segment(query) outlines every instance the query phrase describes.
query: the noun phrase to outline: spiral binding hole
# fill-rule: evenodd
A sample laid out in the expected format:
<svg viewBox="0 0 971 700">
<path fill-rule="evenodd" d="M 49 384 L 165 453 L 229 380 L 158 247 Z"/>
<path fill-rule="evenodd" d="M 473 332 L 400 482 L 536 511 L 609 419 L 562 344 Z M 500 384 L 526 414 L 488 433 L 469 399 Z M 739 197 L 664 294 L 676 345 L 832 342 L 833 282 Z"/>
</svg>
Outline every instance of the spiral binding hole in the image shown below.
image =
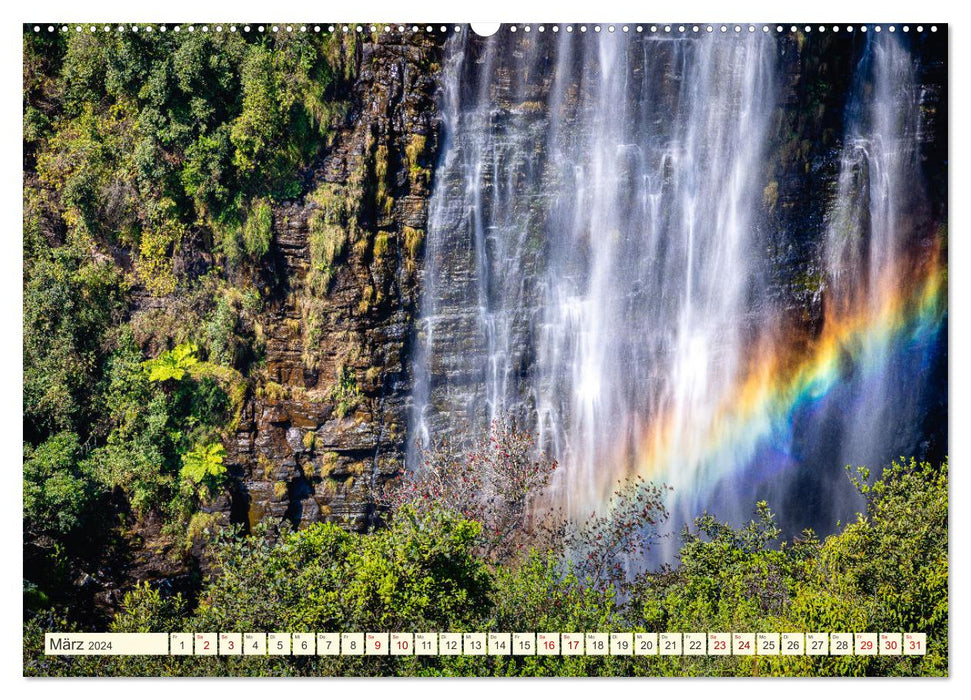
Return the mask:
<svg viewBox="0 0 971 700">
<path fill-rule="evenodd" d="M 781 34 L 787 30 L 783 25 L 651 25 L 563 25 L 552 24 L 548 29 L 554 33 L 559 33 L 562 25 L 568 33 L 587 33 L 590 28 L 595 34 L 621 32 L 625 34 L 646 32 L 670 34 L 674 32 L 681 34 L 719 31 L 724 34 L 731 32 L 740 36 L 745 26 L 748 33 L 755 33 L 760 26 L 763 33 L 769 33 L 774 26 L 776 33 Z M 329 25 L 325 28 L 320 25 L 304 25 L 259 25 L 255 28 L 260 34 L 268 31 L 277 34 L 283 31 L 289 34 L 296 32 L 307 33 L 311 27 L 314 33 L 326 32 L 333 35 L 338 29 L 345 34 L 352 31 L 360 34 L 368 30 L 372 33 L 404 33 L 410 30 L 405 24 L 363 25 Z M 883 32 L 924 33 L 925 25 L 835 25 L 829 26 L 821 24 L 815 27 L 808 25 L 801 27 L 790 25 L 787 31 L 794 33 L 801 31 L 807 34 L 833 32 Z M 164 24 L 156 25 L 64 25 L 58 26 L 61 33 L 73 30 L 81 34 L 86 28 L 91 34 L 129 31 L 135 33 L 167 32 L 170 28 Z M 548 27 L 542 24 L 534 25 L 508 25 L 508 32 L 545 33 Z M 178 33 L 183 31 L 208 33 L 211 25 L 199 24 L 171 25 L 171 31 Z M 214 33 L 236 33 L 239 29 L 246 34 L 252 31 L 251 25 L 236 26 L 219 24 L 211 26 Z M 421 32 L 447 34 L 450 30 L 449 25 L 432 26 L 411 25 L 410 33 Z M 29 25 L 34 33 L 48 32 L 53 33 L 59 29 L 56 25 L 38 25 Z M 462 25 L 452 25 L 451 30 L 458 34 L 463 30 Z M 936 24 L 926 28 L 932 33 L 937 33 L 939 28 Z"/>
</svg>

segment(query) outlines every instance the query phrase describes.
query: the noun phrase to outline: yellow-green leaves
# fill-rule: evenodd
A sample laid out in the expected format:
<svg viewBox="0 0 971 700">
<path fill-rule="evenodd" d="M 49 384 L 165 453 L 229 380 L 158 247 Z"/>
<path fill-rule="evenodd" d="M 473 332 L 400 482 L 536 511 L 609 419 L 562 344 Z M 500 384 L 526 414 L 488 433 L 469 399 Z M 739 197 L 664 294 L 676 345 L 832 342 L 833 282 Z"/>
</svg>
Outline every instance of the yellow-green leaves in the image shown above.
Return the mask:
<svg viewBox="0 0 971 700">
<path fill-rule="evenodd" d="M 171 350 L 163 352 L 153 360 L 146 361 L 144 365 L 149 371 L 149 380 L 153 382 L 163 382 L 173 379 L 177 381 L 181 380 L 187 371 L 199 361 L 197 356 L 198 346 L 194 343 L 186 343 L 177 346 Z"/>
<path fill-rule="evenodd" d="M 226 473 L 226 468 L 223 463 L 227 452 L 221 443 L 216 442 L 207 444 L 200 444 L 182 456 L 182 466 L 179 475 L 203 497 L 207 496 L 215 489 Z"/>
</svg>

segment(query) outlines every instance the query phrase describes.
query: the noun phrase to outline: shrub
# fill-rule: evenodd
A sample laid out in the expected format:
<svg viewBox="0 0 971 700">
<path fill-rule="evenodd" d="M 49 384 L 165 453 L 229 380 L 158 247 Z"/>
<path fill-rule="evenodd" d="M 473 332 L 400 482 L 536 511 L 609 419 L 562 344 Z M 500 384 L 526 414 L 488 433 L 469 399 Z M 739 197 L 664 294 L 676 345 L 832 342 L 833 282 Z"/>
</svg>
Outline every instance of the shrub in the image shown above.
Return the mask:
<svg viewBox="0 0 971 700">
<path fill-rule="evenodd" d="M 23 301 L 23 374 L 24 378 L 23 407 L 26 437 L 38 443 L 54 432 L 65 431 L 76 432 L 83 441 L 97 422 L 97 389 L 106 353 L 106 336 L 110 327 L 118 321 L 123 304 L 122 281 L 110 263 L 89 261 L 79 248 L 67 245 L 53 250 L 44 245 L 35 259 L 25 259 Z"/>
<path fill-rule="evenodd" d="M 201 444 L 182 455 L 182 464 L 180 475 L 196 492 L 203 499 L 208 498 L 221 484 L 226 472 L 223 462 L 226 455 L 226 451 L 222 444 L 218 443 Z"/>
<path fill-rule="evenodd" d="M 491 425 L 487 438 L 478 441 L 465 451 L 444 439 L 430 449 L 421 451 L 419 468 L 407 476 L 389 497 L 389 506 L 395 511 L 407 506 L 422 512 L 444 508 L 481 523 L 483 528 L 482 545 L 490 557 L 503 562 L 533 546 L 542 546 L 547 534 L 542 516 L 534 517 L 531 508 L 548 485 L 557 466 L 556 462 L 534 454 L 533 438 L 503 420 L 496 420 Z"/>
<path fill-rule="evenodd" d="M 352 368 L 341 366 L 338 371 L 337 381 L 330 393 L 330 400 L 335 402 L 334 413 L 339 418 L 343 418 L 358 406 L 363 397 L 359 390 L 355 374 Z"/>
<path fill-rule="evenodd" d="M 35 448 L 24 444 L 23 481 L 23 513 L 25 531 L 62 538 L 76 532 L 84 525 L 88 512 L 97 494 L 97 489 L 88 467 L 82 460 L 82 452 L 76 433 L 62 432 L 53 436 Z"/>
</svg>

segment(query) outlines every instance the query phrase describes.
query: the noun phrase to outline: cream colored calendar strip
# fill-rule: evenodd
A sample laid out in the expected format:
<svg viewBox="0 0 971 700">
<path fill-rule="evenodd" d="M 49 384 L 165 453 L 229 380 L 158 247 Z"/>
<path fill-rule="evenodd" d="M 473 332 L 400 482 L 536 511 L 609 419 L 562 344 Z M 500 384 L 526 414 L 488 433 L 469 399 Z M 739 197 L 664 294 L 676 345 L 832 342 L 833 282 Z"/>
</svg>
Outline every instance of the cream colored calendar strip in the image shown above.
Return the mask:
<svg viewBox="0 0 971 700">
<path fill-rule="evenodd" d="M 393 656 L 577 656 L 877 656 L 926 655 L 926 633 L 776 632 L 651 632 L 482 632 L 399 632 L 205 633 L 45 633 L 45 653 L 49 655 L 160 655 L 183 656 Z"/>
<path fill-rule="evenodd" d="M 89 655 L 169 655 L 169 635 L 165 633 L 45 633 L 45 654 L 74 656 Z"/>
</svg>

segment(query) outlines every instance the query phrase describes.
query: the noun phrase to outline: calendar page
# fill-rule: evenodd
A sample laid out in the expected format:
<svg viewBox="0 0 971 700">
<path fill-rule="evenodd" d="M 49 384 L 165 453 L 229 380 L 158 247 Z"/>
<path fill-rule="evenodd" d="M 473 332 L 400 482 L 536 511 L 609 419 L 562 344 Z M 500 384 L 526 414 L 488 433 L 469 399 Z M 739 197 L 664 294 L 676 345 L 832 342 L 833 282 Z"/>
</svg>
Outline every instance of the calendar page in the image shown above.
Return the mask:
<svg viewBox="0 0 971 700">
<path fill-rule="evenodd" d="M 948 676 L 948 26 L 944 23 L 338 23 L 114 22 L 23 24 L 23 673 L 27 676 L 599 676 Z"/>
</svg>

